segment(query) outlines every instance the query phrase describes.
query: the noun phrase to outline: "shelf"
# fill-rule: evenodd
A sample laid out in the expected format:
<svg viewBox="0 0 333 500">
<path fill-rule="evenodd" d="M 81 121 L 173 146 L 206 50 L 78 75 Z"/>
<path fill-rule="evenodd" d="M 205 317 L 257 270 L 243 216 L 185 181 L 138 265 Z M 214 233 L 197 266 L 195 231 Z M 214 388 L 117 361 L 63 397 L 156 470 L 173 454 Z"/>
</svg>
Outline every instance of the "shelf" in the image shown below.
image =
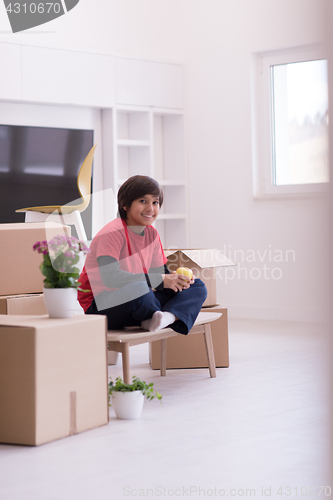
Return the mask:
<svg viewBox="0 0 333 500">
<path fill-rule="evenodd" d="M 130 145 L 150 145 L 150 116 L 149 112 L 135 111 L 126 111 L 118 109 L 116 114 L 117 122 L 117 130 L 116 135 L 118 144 Z"/>
<path fill-rule="evenodd" d="M 150 141 L 141 140 L 123 139 L 118 139 L 117 141 L 117 145 L 121 147 L 150 147 Z"/>
<path fill-rule="evenodd" d="M 157 219 L 154 224 L 158 231 L 163 245 L 178 245 L 179 249 L 187 246 L 187 221 L 185 152 L 184 121 L 183 110 L 169 109 L 161 107 L 155 108 L 136 108 L 129 106 L 117 106 L 115 112 L 114 129 L 112 133 L 116 150 L 114 158 L 115 163 L 114 186 L 116 191 L 130 177 L 134 175 L 147 175 L 157 180 L 164 192 L 164 200 Z"/>
<path fill-rule="evenodd" d="M 169 114 L 171 115 L 165 115 L 153 114 L 153 152 L 154 172 L 157 179 L 162 179 L 172 182 L 164 185 L 172 185 L 173 180 L 177 180 L 177 185 L 181 185 L 184 180 L 185 174 L 184 164 L 185 166 L 184 143 L 184 120 L 183 115 Z"/>
<path fill-rule="evenodd" d="M 130 148 L 124 145 L 123 147 L 117 147 L 117 167 L 119 178 L 123 179 L 127 179 L 132 176 L 137 174 L 144 175 L 151 175 L 150 162 L 150 148 L 146 146 L 138 146 L 133 144 Z"/>
</svg>

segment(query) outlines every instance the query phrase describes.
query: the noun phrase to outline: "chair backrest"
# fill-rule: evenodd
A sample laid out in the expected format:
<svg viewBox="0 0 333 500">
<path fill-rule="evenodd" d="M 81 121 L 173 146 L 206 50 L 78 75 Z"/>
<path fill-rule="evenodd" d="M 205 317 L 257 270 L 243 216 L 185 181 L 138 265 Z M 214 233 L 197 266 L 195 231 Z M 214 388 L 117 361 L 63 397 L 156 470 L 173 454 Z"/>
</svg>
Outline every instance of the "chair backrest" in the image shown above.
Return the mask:
<svg viewBox="0 0 333 500">
<path fill-rule="evenodd" d="M 81 196 L 83 199 L 79 209 L 80 212 L 84 211 L 88 206 L 90 201 L 91 189 L 91 180 L 92 166 L 94 154 L 97 144 L 95 144 L 91 149 L 83 162 L 77 177 L 77 186 Z"/>
</svg>

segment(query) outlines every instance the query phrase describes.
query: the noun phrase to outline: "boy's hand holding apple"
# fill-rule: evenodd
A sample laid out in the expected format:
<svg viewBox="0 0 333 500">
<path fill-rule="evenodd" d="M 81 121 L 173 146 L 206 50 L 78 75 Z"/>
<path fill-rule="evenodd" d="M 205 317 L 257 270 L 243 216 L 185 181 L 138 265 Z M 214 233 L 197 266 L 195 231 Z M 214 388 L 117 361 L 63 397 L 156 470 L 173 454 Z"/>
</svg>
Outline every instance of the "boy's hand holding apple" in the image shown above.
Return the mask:
<svg viewBox="0 0 333 500">
<path fill-rule="evenodd" d="M 194 278 L 192 270 L 184 267 L 177 268 L 177 270 L 170 274 L 162 275 L 163 277 L 164 288 L 169 288 L 177 292 L 190 287 L 190 285 L 194 283 Z"/>
</svg>

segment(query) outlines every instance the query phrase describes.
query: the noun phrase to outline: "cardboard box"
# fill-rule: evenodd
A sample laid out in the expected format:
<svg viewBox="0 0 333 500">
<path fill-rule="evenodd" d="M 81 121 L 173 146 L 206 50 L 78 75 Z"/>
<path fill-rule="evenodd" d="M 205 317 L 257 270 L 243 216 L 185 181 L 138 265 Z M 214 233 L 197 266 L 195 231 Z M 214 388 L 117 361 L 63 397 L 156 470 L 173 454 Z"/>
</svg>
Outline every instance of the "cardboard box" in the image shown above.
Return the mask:
<svg viewBox="0 0 333 500">
<path fill-rule="evenodd" d="M 101 315 L 78 316 L 62 319 L 51 319 L 46 316 L 16 316 L 0 315 L 0 442 L 25 445 L 38 445 L 107 424 L 109 416 L 106 353 L 106 317 Z"/>
<path fill-rule="evenodd" d="M 47 314 L 43 298 L 43 294 L 24 294 L 22 295 L 18 295 L 0 296 L 0 314 L 17 315 L 43 315 Z"/>
<path fill-rule="evenodd" d="M 19 315 L 46 315 L 47 313 L 43 297 L 43 294 L 24 294 L 22 295 L 18 295 L 0 296 L 0 314 Z M 107 351 L 108 365 L 116 365 L 119 357 L 119 353 L 114 351 Z M 84 314 L 79 305 L 75 314 Z"/>
<path fill-rule="evenodd" d="M 208 294 L 207 298 L 203 305 L 205 307 L 215 306 L 217 303 L 216 278 L 216 269 L 222 267 L 237 265 L 223 254 L 223 253 L 216 249 L 178 249 L 176 250 L 165 250 L 165 254 L 168 260 L 167 266 L 171 272 L 176 271 L 178 267 L 187 267 L 193 270 L 195 277 L 200 278 L 205 283 Z"/>
<path fill-rule="evenodd" d="M 46 315 L 47 313 L 43 297 L 43 294 L 25 294 L 23 295 L 18 295 L 0 296 L 0 314 L 19 315 Z M 114 351 L 107 351 L 108 365 L 116 365 L 119 357 L 119 353 Z M 78 309 L 74 314 L 83 314 L 78 305 Z"/>
<path fill-rule="evenodd" d="M 12 295 L 30 293 L 39 293 L 43 291 L 43 276 L 39 268 L 42 261 L 42 255 L 33 250 L 33 245 L 38 241 L 49 240 L 59 234 L 64 234 L 65 229 L 70 236 L 70 227 L 55 223 L 45 222 L 39 223 L 24 223 L 0 224 L 0 295 Z"/>
<path fill-rule="evenodd" d="M 185 368 L 199 368 L 208 367 L 208 363 L 204 338 L 203 334 L 189 334 L 187 335 L 180 335 L 173 337 L 167 338 L 167 348 L 166 369 Z M 202 312 L 221 312 L 222 316 L 217 320 L 211 323 L 211 327 L 214 351 L 216 367 L 229 367 L 228 324 L 227 309 L 217 306 L 212 308 L 204 308 Z M 149 356 L 152 369 L 160 369 L 161 365 L 161 340 L 150 343 L 150 347 Z"/>
</svg>

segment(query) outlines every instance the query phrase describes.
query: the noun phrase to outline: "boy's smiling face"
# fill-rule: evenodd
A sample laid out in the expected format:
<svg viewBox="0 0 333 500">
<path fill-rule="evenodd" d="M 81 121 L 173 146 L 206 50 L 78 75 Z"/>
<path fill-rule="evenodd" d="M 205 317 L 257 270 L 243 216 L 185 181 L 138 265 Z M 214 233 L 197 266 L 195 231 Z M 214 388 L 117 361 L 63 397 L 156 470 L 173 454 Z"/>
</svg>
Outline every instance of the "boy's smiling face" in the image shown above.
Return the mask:
<svg viewBox="0 0 333 500">
<path fill-rule="evenodd" d="M 159 196 L 147 194 L 140 198 L 134 200 L 129 208 L 123 207 L 126 212 L 127 218 L 125 223 L 129 226 L 147 226 L 152 224 L 156 219 L 158 215 L 160 206 L 159 205 Z"/>
</svg>

